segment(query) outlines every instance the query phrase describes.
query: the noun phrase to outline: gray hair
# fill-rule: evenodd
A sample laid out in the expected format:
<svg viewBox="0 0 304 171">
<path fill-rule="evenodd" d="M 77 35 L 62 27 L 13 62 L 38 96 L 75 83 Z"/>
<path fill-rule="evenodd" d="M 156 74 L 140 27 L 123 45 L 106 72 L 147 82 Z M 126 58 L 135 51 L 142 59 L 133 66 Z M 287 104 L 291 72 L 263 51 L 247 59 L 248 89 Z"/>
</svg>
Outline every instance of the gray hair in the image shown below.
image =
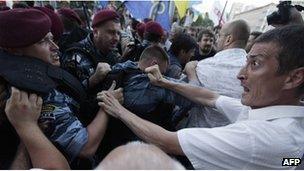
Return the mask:
<svg viewBox="0 0 304 171">
<path fill-rule="evenodd" d="M 109 170 L 119 170 L 123 169 L 132 170 L 184 170 L 186 169 L 177 161 L 169 156 L 164 152 L 160 149 L 154 145 L 148 144 L 138 141 L 134 141 L 116 148 L 107 155 L 104 160 L 100 163 L 96 169 Z"/>
</svg>

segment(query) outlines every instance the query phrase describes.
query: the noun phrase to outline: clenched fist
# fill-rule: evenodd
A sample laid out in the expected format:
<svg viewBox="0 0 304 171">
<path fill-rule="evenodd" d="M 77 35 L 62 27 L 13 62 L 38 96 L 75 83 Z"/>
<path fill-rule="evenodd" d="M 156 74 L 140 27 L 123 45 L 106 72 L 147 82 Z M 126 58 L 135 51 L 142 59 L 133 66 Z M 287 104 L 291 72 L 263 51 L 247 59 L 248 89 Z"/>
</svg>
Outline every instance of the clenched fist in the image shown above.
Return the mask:
<svg viewBox="0 0 304 171">
<path fill-rule="evenodd" d="M 42 102 L 42 98 L 38 96 L 35 94 L 29 94 L 23 91 L 21 91 L 13 87 L 12 86 L 11 96 L 7 101 L 6 103 L 5 112 L 8 118 L 12 125 L 16 128 L 25 127 L 29 124 L 37 124 L 37 122 L 41 112 Z"/>
<path fill-rule="evenodd" d="M 95 72 L 90 78 L 90 85 L 95 85 L 102 81 L 111 70 L 111 66 L 107 63 L 103 63 L 99 62 L 97 66 Z"/>
</svg>

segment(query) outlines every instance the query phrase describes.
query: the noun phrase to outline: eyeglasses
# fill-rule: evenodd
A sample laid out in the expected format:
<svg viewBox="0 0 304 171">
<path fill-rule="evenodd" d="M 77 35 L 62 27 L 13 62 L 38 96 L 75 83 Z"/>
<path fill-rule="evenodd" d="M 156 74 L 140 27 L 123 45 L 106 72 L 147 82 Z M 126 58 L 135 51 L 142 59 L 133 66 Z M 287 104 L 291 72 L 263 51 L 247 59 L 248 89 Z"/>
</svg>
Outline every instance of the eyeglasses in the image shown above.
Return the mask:
<svg viewBox="0 0 304 171">
<path fill-rule="evenodd" d="M 55 44 L 53 38 L 54 37 L 46 37 L 44 38 L 40 41 L 37 43 L 41 44 L 46 43 L 51 44 Z"/>
<path fill-rule="evenodd" d="M 230 33 L 223 34 L 219 33 L 218 36 L 219 37 L 223 37 L 221 36 L 226 37 L 230 35 Z"/>
</svg>

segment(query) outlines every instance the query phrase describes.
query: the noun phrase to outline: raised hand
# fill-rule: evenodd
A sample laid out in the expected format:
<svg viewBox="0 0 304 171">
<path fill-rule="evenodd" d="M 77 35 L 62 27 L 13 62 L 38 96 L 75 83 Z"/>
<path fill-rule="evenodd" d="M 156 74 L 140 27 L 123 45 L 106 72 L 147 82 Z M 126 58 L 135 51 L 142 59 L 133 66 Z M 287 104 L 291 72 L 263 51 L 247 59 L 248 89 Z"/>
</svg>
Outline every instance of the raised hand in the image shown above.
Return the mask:
<svg viewBox="0 0 304 171">
<path fill-rule="evenodd" d="M 188 62 L 185 67 L 183 73 L 186 74 L 189 80 L 198 80 L 196 73 L 196 69 L 198 62 L 199 61 L 190 61 L 192 62 Z"/>
<path fill-rule="evenodd" d="M 128 112 L 127 111 L 119 102 L 110 92 L 104 92 L 100 97 L 100 98 L 102 102 L 99 102 L 98 105 L 101 106 L 106 113 L 114 117 L 119 118 L 124 112 Z"/>
<path fill-rule="evenodd" d="M 97 84 L 102 81 L 111 70 L 111 68 L 109 64 L 107 63 L 100 63 L 102 62 L 98 63 L 94 74 L 90 77 L 90 84 L 96 85 Z"/>
<path fill-rule="evenodd" d="M 101 96 L 102 97 L 104 93 L 108 92 L 112 94 L 122 105 L 124 101 L 123 93 L 123 89 L 121 88 L 119 88 L 115 90 L 116 84 L 116 83 L 114 80 L 110 88 L 106 91 L 104 91 L 97 93 L 97 100 L 101 100 Z"/>
<path fill-rule="evenodd" d="M 9 120 L 14 127 L 17 128 L 24 126 L 26 126 L 29 124 L 37 124 L 37 122 L 41 112 L 42 102 L 42 98 L 38 96 L 35 94 L 29 94 L 23 91 L 21 91 L 13 87 L 12 86 L 11 96 L 7 101 L 6 103 L 5 112 Z"/>
<path fill-rule="evenodd" d="M 158 65 L 153 65 L 153 66 L 146 68 L 145 71 L 147 74 L 149 78 L 151 83 L 154 85 L 160 86 L 165 79 L 163 77 L 161 73 Z"/>
</svg>

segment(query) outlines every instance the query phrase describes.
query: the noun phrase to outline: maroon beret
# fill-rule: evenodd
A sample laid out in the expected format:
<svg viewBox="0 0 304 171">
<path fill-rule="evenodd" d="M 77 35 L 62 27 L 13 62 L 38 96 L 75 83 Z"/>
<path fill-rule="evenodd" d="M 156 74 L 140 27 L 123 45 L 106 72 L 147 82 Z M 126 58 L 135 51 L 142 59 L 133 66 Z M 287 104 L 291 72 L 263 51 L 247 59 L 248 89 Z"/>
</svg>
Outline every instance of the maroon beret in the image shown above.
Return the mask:
<svg viewBox="0 0 304 171">
<path fill-rule="evenodd" d="M 136 27 L 136 30 L 139 36 L 142 37 L 143 37 L 145 29 L 145 23 L 138 23 Z"/>
<path fill-rule="evenodd" d="M 63 33 L 63 24 L 59 17 L 55 12 L 48 8 L 44 7 L 34 7 L 34 8 L 39 10 L 43 12 L 48 15 L 48 16 L 51 20 L 52 23 L 51 30 L 52 35 L 53 33 L 54 39 L 55 40 L 57 41 Z"/>
<path fill-rule="evenodd" d="M 71 20 L 72 20 L 76 21 L 80 26 L 82 22 L 79 16 L 73 9 L 67 8 L 62 8 L 57 11 L 60 15 L 61 15 Z"/>
<path fill-rule="evenodd" d="M 165 35 L 164 34 L 164 32 L 162 26 L 157 22 L 153 21 L 149 21 L 148 23 L 147 21 L 145 28 L 145 32 L 155 34 L 161 36 Z"/>
<path fill-rule="evenodd" d="M 13 9 L 5 11 L 0 11 L 0 46 L 6 48 L 16 48 L 25 47 L 36 43 L 45 37 L 48 32 L 50 32 L 51 26 L 51 22 L 48 16 L 42 12 L 35 9 L 22 9 L 16 8 L 18 9 Z"/>
<path fill-rule="evenodd" d="M 107 9 L 103 10 L 101 10 L 97 12 L 94 16 L 92 23 L 92 27 L 94 28 L 95 27 L 99 24 L 106 21 L 111 20 L 115 20 L 113 19 L 119 20 L 119 18 L 120 18 L 118 13 L 113 10 Z"/>
</svg>

